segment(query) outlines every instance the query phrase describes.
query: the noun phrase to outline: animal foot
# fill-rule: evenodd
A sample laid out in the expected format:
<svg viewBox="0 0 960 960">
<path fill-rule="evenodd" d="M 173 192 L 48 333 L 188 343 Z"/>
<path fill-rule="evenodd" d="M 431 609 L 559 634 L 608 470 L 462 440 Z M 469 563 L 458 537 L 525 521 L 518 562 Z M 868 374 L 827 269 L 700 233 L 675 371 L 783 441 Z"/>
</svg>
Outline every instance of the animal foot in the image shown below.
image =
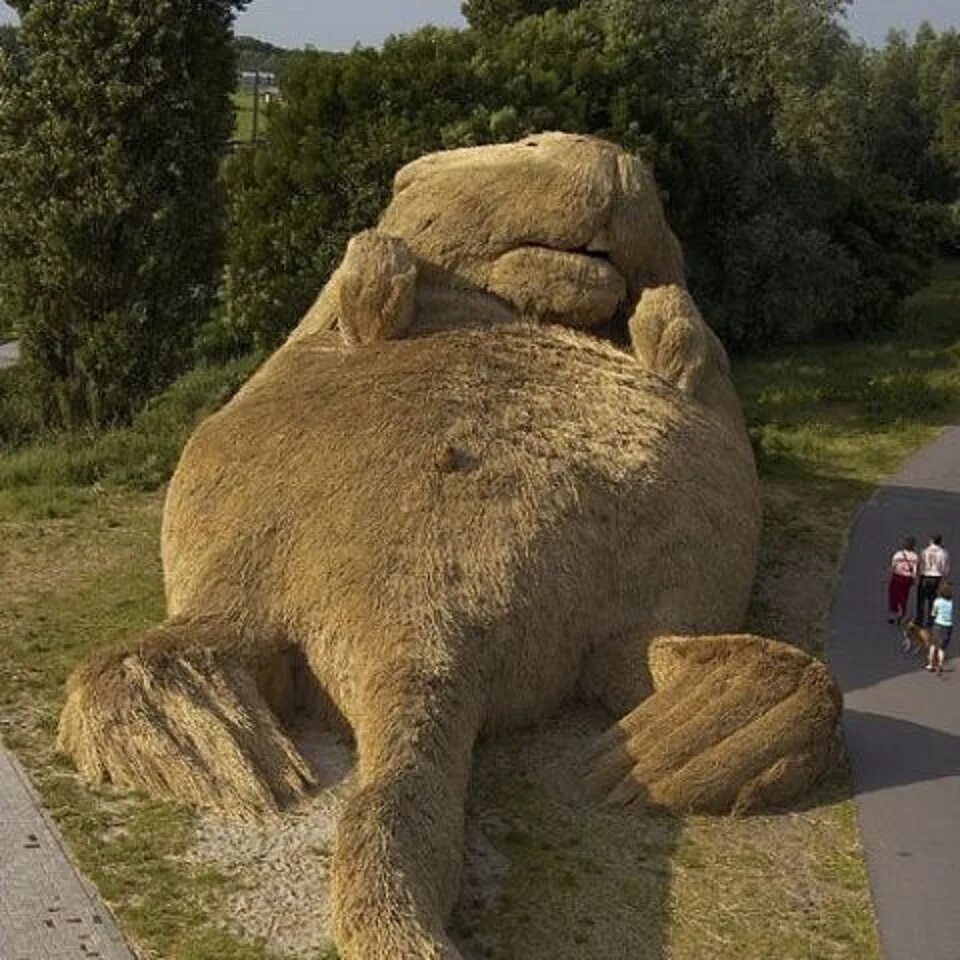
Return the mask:
<svg viewBox="0 0 960 960">
<path fill-rule="evenodd" d="M 188 645 L 180 634 L 190 631 L 191 624 L 172 624 L 150 631 L 131 649 L 95 657 L 76 670 L 70 680 L 58 732 L 58 749 L 72 756 L 82 776 L 92 782 L 111 782 L 118 786 L 217 809 L 237 817 L 271 812 L 305 795 L 316 784 L 310 768 L 282 730 L 249 673 L 224 651 Z"/>
<path fill-rule="evenodd" d="M 663 638 L 650 646 L 650 663 L 656 692 L 601 737 L 591 755 L 592 766 L 586 778 L 591 787 L 613 804 L 643 803 L 688 812 L 741 813 L 789 803 L 810 788 L 829 766 L 837 750 L 842 697 L 824 665 L 787 644 L 750 636 Z"/>
</svg>

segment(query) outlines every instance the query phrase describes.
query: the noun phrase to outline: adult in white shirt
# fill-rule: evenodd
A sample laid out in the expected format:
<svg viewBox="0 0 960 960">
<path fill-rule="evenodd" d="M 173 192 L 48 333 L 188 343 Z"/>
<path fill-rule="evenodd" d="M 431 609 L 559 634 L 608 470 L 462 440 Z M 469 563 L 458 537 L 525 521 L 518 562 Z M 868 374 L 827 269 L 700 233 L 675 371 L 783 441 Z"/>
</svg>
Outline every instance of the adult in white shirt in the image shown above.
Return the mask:
<svg viewBox="0 0 960 960">
<path fill-rule="evenodd" d="M 932 537 L 929 544 L 920 554 L 915 623 L 922 627 L 930 627 L 932 623 L 932 607 L 941 584 L 949 577 L 950 563 L 948 551 L 942 547 L 942 536 L 938 534 Z"/>
</svg>

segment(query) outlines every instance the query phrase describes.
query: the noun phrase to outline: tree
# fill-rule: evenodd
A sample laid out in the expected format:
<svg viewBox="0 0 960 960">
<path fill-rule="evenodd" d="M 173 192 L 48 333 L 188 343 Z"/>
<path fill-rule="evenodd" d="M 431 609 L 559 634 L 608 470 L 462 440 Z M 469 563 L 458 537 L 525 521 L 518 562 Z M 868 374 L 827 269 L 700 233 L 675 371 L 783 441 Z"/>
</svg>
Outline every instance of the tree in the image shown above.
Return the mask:
<svg viewBox="0 0 960 960">
<path fill-rule="evenodd" d="M 551 10 L 563 12 L 579 7 L 584 0 L 465 0 L 461 5 L 461 10 L 471 27 L 482 32 L 496 32 L 529 16 L 538 16 Z"/>
<path fill-rule="evenodd" d="M 276 74 L 280 72 L 286 61 L 293 55 L 293 51 L 273 45 L 267 42 L 248 36 L 239 36 L 234 39 L 234 47 L 237 58 L 237 68 L 242 71 L 256 71 L 267 72 Z"/>
<path fill-rule="evenodd" d="M 196 0 L 188 6 L 172 0 L 37 0 L 20 4 L 22 65 L 15 70 L 8 56 L 0 64 L 0 292 L 23 337 L 23 353 L 47 421 L 64 425 L 103 424 L 127 418 L 189 362 L 191 338 L 215 300 L 222 260 L 222 195 L 217 185 L 220 162 L 234 122 L 230 95 L 235 82 L 230 30 L 238 3 L 230 0 Z"/>
<path fill-rule="evenodd" d="M 226 287 L 227 327 L 240 345 L 270 348 L 277 345 L 302 316 L 335 267 L 350 236 L 374 223 L 390 195 L 394 174 L 405 162 L 449 144 L 458 122 L 482 99 L 471 63 L 477 44 L 468 32 L 429 28 L 388 40 L 381 51 L 360 47 L 349 53 L 303 52 L 288 61 L 281 77 L 283 96 L 273 113 L 263 149 L 240 152 L 229 160 L 224 177 L 229 190 L 229 239 Z"/>
<path fill-rule="evenodd" d="M 15 51 L 19 43 L 17 27 L 8 24 L 4 24 L 0 26 L 0 51 L 7 53 Z"/>
<path fill-rule="evenodd" d="M 383 49 L 314 56 L 289 73 L 265 149 L 235 165 L 230 265 L 231 318 L 261 344 L 275 343 L 293 325 L 326 279 L 350 233 L 373 222 L 386 199 L 394 170 L 425 150 L 509 140 L 547 128 L 596 134 L 637 151 L 653 163 L 675 228 L 687 254 L 690 284 L 711 321 L 732 349 L 751 349 L 832 335 L 860 335 L 892 322 L 901 299 L 923 282 L 933 248 L 933 226 L 951 222 L 943 202 L 952 188 L 946 160 L 958 142 L 956 34 L 918 36 L 916 48 L 875 54 L 851 42 L 840 21 L 846 0 L 586 0 L 582 3 L 535 0 L 471 0 L 464 8 L 473 27 L 465 31 L 426 31 L 390 40 Z"/>
</svg>

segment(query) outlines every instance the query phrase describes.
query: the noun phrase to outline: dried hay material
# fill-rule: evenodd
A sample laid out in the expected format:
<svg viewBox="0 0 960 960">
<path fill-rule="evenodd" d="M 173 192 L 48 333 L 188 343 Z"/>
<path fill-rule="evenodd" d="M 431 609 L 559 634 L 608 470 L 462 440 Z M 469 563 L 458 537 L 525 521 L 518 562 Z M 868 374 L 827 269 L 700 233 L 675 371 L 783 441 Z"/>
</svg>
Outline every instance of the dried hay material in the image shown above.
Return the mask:
<svg viewBox="0 0 960 960">
<path fill-rule="evenodd" d="M 625 341 L 626 320 L 644 288 L 684 283 L 684 262 L 679 244 L 666 222 L 652 173 L 641 161 L 612 144 L 592 138 L 562 134 L 542 134 L 519 142 L 433 154 L 408 164 L 397 174 L 393 199 L 375 230 L 362 233 L 352 242 L 342 264 L 290 340 L 338 327 L 352 343 L 370 339 L 528 320 L 594 330 L 613 325 Z M 416 300 L 412 319 L 406 309 L 411 289 Z M 383 320 L 374 315 L 381 304 Z"/>
<path fill-rule="evenodd" d="M 692 298 L 685 288 L 674 284 L 644 290 L 629 323 L 630 340 L 635 354 L 640 362 L 688 395 L 695 397 L 715 411 L 723 413 L 736 428 L 743 429 L 742 409 L 731 380 L 729 360 L 719 339 L 704 321 Z"/>
<path fill-rule="evenodd" d="M 91 659 L 72 674 L 59 728 L 58 749 L 71 754 L 82 776 L 94 782 L 109 781 L 116 785 L 202 805 L 212 805 L 242 816 L 269 813 L 302 798 L 317 785 L 312 772 L 290 741 L 254 681 L 253 672 L 226 646 L 219 622 L 198 617 L 186 624 L 171 621 L 144 634 L 133 649 L 106 653 Z M 277 655 L 278 668 L 285 661 Z"/>
<path fill-rule="evenodd" d="M 604 750 L 608 772 L 627 775 L 656 801 L 684 807 L 727 809 L 790 796 L 820 771 L 836 713 L 835 693 L 822 669 L 768 641 L 737 637 L 754 576 L 760 524 L 756 473 L 723 351 L 683 289 L 683 261 L 646 167 L 608 143 L 555 133 L 512 144 L 423 158 L 398 173 L 396 195 L 376 231 L 361 236 L 300 327 L 226 407 L 196 429 L 169 488 L 161 537 L 169 622 L 122 651 L 99 658 L 75 672 L 61 720 L 60 743 L 87 776 L 202 803 L 241 817 L 293 801 L 314 781 L 278 722 L 298 709 L 351 730 L 358 749 L 357 788 L 342 817 L 333 862 L 334 923 L 344 960 L 457 958 L 443 927 L 460 882 L 465 798 L 475 737 L 543 718 L 576 696 L 630 718 Z M 603 339 L 626 342 L 629 317 L 636 356 Z"/>
<path fill-rule="evenodd" d="M 613 804 L 644 803 L 680 811 L 708 813 L 744 813 L 787 802 L 813 785 L 838 748 L 836 736 L 842 705 L 839 693 L 825 666 L 792 647 L 750 635 L 721 637 L 661 638 L 650 646 L 650 660 L 656 692 L 607 732 L 595 745 L 587 783 Z M 651 736 L 652 724 L 660 725 L 659 735 Z"/>
</svg>

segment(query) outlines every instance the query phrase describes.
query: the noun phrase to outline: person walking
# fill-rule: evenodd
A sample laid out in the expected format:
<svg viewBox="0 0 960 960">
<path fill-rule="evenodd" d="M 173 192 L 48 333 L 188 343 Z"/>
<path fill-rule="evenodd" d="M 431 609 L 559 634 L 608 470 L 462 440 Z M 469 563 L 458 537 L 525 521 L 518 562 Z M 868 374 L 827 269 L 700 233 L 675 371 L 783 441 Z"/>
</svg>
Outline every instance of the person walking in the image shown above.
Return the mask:
<svg viewBox="0 0 960 960">
<path fill-rule="evenodd" d="M 926 669 L 933 672 L 942 673 L 946 650 L 949 645 L 952 634 L 952 589 L 945 581 L 940 587 L 932 608 L 933 624 L 933 641 L 930 645 L 928 662 Z"/>
<path fill-rule="evenodd" d="M 950 570 L 949 552 L 942 546 L 942 537 L 938 534 L 932 537 L 928 545 L 920 554 L 919 571 L 919 578 L 917 582 L 917 593 L 915 622 L 919 627 L 928 628 L 932 625 L 932 607 L 937 597 L 940 585 L 949 576 Z"/>
<path fill-rule="evenodd" d="M 888 584 L 888 605 L 889 615 L 888 622 L 900 624 L 905 617 L 908 606 L 910 591 L 916 579 L 920 559 L 915 551 L 917 541 L 912 536 L 904 539 L 901 548 L 894 553 L 890 562 L 890 576 Z"/>
</svg>

